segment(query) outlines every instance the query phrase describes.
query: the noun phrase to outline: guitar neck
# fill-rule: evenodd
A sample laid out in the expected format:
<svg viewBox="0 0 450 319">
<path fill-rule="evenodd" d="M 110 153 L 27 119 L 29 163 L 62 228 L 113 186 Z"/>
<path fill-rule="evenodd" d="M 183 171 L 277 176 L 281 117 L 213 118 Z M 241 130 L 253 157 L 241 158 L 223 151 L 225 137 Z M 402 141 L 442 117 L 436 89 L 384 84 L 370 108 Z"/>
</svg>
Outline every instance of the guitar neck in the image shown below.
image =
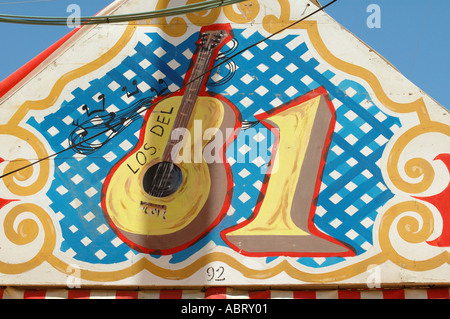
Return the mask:
<svg viewBox="0 0 450 319">
<path fill-rule="evenodd" d="M 208 50 L 202 48 L 199 53 L 190 78 L 184 94 L 182 100 L 173 129 L 183 128 L 181 129 L 186 129 L 189 122 L 199 95 L 200 90 L 204 82 L 208 66 L 212 56 L 212 50 Z"/>
<path fill-rule="evenodd" d="M 172 130 L 173 131 L 179 129 L 187 129 L 193 113 L 201 88 L 204 84 L 210 63 L 214 53 L 219 49 L 218 45 L 223 39 L 225 32 L 223 31 L 213 31 L 215 32 L 205 33 L 202 35 L 202 39 L 195 62 L 184 93 L 182 99 Z M 182 137 L 176 140 L 172 139 L 171 138 L 165 149 L 163 156 L 163 161 L 171 161 L 172 154 L 178 154 Z M 173 149 L 178 146 L 178 149 Z"/>
</svg>

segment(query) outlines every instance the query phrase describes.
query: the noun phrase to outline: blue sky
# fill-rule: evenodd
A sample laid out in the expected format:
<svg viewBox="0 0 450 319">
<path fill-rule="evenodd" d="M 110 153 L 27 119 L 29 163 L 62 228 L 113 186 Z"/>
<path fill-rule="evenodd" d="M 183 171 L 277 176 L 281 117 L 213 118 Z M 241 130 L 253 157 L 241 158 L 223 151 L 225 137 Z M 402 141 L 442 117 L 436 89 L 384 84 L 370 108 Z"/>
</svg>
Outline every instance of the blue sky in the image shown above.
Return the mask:
<svg viewBox="0 0 450 319">
<path fill-rule="evenodd" d="M 450 109 L 449 99 L 446 94 L 450 91 L 450 0 L 339 0 L 334 4 L 326 9 L 327 13 L 347 29 L 366 43 L 384 57 L 412 82 L 446 108 Z M 2 45 L 0 52 L 0 81 L 5 78 L 67 33 L 71 31 L 67 26 L 42 26 L 10 24 L 0 23 L 0 38 Z M 43 16 L 68 16 L 73 12 L 67 11 L 69 4 L 77 4 L 81 9 L 81 16 L 92 16 L 108 5 L 113 0 L 0 0 L 0 13 L 9 14 Z M 367 24 L 367 20 L 375 11 L 367 12 L 369 5 L 377 5 L 379 9 L 379 28 L 370 28 Z M 327 4 L 329 0 L 318 0 L 323 5 Z"/>
<path fill-rule="evenodd" d="M 447 95 L 450 90 L 450 0 L 339 0 L 325 11 L 338 22 L 384 57 L 406 77 L 423 91 L 443 106 L 450 110 L 450 100 Z M 375 12 L 366 10 L 370 4 L 377 4 L 380 10 L 380 28 L 368 28 L 367 19 Z M 323 5 L 327 4 L 329 0 L 318 0 Z"/>
</svg>

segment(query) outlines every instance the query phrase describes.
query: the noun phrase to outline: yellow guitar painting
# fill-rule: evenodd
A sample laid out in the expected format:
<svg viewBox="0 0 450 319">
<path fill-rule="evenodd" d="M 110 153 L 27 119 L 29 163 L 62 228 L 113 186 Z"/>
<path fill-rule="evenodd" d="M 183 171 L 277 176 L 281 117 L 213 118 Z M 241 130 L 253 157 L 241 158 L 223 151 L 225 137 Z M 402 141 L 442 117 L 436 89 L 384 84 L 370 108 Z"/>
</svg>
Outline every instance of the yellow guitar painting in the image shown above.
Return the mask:
<svg viewBox="0 0 450 319">
<path fill-rule="evenodd" d="M 237 128 L 239 114 L 234 106 L 221 96 L 210 96 L 206 91 L 205 86 L 210 70 L 221 47 L 232 38 L 231 27 L 227 24 L 216 24 L 201 29 L 196 53 L 193 57 L 192 66 L 186 75 L 184 87 L 180 92 L 159 97 L 155 106 L 148 110 L 140 134 L 139 143 L 129 154 L 113 167 L 105 180 L 102 196 L 102 207 L 106 218 L 119 237 L 130 246 L 138 251 L 155 254 L 172 254 L 185 248 L 202 238 L 218 223 L 229 208 L 233 183 L 230 168 L 225 157 L 225 150 L 230 141 L 225 132 L 226 128 Z M 221 160 L 210 163 L 205 160 L 202 155 L 198 156 L 208 144 L 221 142 L 221 147 L 218 156 Z M 195 126 L 201 126 L 201 134 L 189 134 Z M 220 138 L 215 138 L 218 131 Z"/>
</svg>

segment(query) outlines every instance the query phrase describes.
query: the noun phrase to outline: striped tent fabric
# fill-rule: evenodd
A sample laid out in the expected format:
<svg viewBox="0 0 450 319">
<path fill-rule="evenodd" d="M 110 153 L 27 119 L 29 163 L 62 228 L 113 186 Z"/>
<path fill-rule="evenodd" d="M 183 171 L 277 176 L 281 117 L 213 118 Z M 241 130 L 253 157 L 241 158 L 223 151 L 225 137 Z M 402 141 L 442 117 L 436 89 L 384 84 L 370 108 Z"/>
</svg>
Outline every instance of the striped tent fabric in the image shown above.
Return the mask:
<svg viewBox="0 0 450 319">
<path fill-rule="evenodd" d="M 324 290 L 245 290 L 223 287 L 215 287 L 204 289 L 193 290 L 189 289 L 133 290 L 91 289 L 26 289 L 14 287 L 7 287 L 0 290 L 0 299 L 450 299 L 450 292 L 448 287 L 424 288 L 380 289 L 346 289 Z"/>
</svg>

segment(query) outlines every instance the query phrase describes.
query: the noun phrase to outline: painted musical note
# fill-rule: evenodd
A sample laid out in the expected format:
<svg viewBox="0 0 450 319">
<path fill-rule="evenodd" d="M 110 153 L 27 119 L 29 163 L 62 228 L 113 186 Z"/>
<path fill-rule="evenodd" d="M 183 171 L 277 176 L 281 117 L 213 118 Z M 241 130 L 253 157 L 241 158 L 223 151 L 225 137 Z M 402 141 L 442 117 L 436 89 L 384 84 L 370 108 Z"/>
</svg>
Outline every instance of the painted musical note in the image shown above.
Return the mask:
<svg viewBox="0 0 450 319">
<path fill-rule="evenodd" d="M 151 87 L 150 90 L 151 91 L 156 93 L 156 96 L 160 96 L 164 94 L 168 89 L 168 85 L 167 84 L 163 79 L 159 79 L 158 82 L 160 84 L 164 84 L 165 86 L 165 87 L 159 90 L 155 89 L 157 88 Z"/>
<path fill-rule="evenodd" d="M 126 128 L 131 121 L 135 119 L 141 119 L 140 113 L 149 108 L 155 98 L 160 96 L 168 91 L 168 84 L 162 79 L 158 80 L 159 87 L 150 87 L 150 92 L 153 92 L 154 94 L 137 100 L 126 109 L 115 112 L 107 112 L 106 107 L 106 99 L 105 94 L 100 93 L 97 98 L 102 103 L 102 107 L 94 110 L 90 109 L 86 103 L 80 107 L 85 113 L 89 117 L 80 123 L 78 119 L 72 123 L 76 128 L 69 134 L 69 142 L 75 152 L 86 155 L 95 152 Z M 126 85 L 122 87 L 122 91 L 126 92 L 128 98 L 141 92 L 137 85 L 137 80 L 133 80 L 132 84 L 135 88 L 131 93 Z"/>
<path fill-rule="evenodd" d="M 89 110 L 89 108 L 87 104 L 83 104 L 81 107 L 83 111 L 85 111 L 88 116 L 89 117 L 96 113 L 103 112 L 105 111 L 105 108 L 106 98 L 104 94 L 100 93 L 99 97 L 98 95 L 98 100 L 102 102 L 102 108 L 100 109 L 93 110 Z"/>
<path fill-rule="evenodd" d="M 132 81 L 132 85 L 136 88 L 135 89 L 133 92 L 129 92 L 127 86 L 123 86 L 122 89 L 123 92 L 126 92 L 126 94 L 128 98 L 137 94 L 140 92 L 138 87 L 137 85 L 137 81 L 136 79 Z"/>
</svg>

